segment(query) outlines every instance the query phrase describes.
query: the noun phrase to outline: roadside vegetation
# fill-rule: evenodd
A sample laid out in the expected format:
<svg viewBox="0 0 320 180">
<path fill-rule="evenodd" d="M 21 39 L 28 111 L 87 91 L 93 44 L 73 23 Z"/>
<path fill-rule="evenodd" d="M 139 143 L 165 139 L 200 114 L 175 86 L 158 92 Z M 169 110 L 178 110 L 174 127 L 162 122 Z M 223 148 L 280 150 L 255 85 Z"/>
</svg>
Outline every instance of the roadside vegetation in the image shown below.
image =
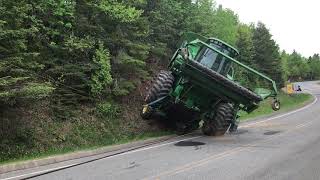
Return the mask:
<svg viewBox="0 0 320 180">
<path fill-rule="evenodd" d="M 285 85 L 287 81 L 320 79 L 320 59 L 318 54 L 305 58 L 297 52 L 282 52 L 263 21 L 256 24 L 243 24 L 235 12 L 217 5 L 214 0 L 141 0 L 137 1 L 111 0 L 37 0 L 30 1 L 2 0 L 0 5 L 0 163 L 23 158 L 76 150 L 120 143 L 138 139 L 161 135 L 163 132 L 153 124 L 144 121 L 138 116 L 146 89 L 154 74 L 165 67 L 182 33 L 192 31 L 207 36 L 217 37 L 238 48 L 241 54 L 238 60 L 269 76 L 276 81 L 279 88 Z M 252 82 L 247 73 L 238 70 L 239 82 Z"/>
<path fill-rule="evenodd" d="M 281 110 L 276 112 L 272 110 L 271 105 L 271 99 L 263 101 L 257 110 L 249 114 L 245 112 L 241 112 L 240 115 L 241 115 L 240 119 L 241 121 L 245 121 L 257 118 L 259 117 L 271 115 L 275 113 L 279 113 L 295 109 L 301 107 L 312 100 L 313 96 L 309 94 L 295 94 L 289 95 L 284 93 L 280 93 L 280 95 L 278 96 L 281 103 Z"/>
<path fill-rule="evenodd" d="M 91 144 L 83 145 L 60 147 L 53 147 L 49 148 L 45 151 L 40 152 L 36 149 L 30 151 L 24 154 L 12 154 L 15 156 L 10 156 L 10 154 L 8 153 L 9 156 L 1 156 L 0 166 L 9 164 L 38 159 L 45 158 L 50 156 L 54 156 L 61 155 L 78 151 L 88 151 L 108 146 L 113 145 L 118 145 L 136 141 L 147 140 L 145 139 L 155 138 L 163 136 L 171 135 L 174 133 L 170 131 L 156 131 L 152 132 L 145 132 L 138 135 L 132 136 L 122 137 L 122 138 L 118 140 L 114 139 L 114 141 L 113 141 L 108 138 L 102 140 L 100 137 L 96 137 L 98 138 L 98 142 L 94 140 Z"/>
<path fill-rule="evenodd" d="M 120 144 L 126 143 L 134 141 L 142 140 L 154 137 L 158 137 L 168 135 L 170 135 L 174 132 L 166 131 L 160 131 L 155 129 L 154 131 L 143 132 L 137 135 L 131 134 L 121 134 L 121 127 L 114 123 L 112 133 L 100 132 L 99 131 L 100 128 L 93 127 L 90 131 L 81 132 L 82 135 L 75 136 L 71 134 L 77 133 L 73 131 L 79 131 L 80 125 L 76 125 L 71 128 L 78 128 L 67 132 L 70 134 L 63 134 L 63 132 L 59 132 L 62 134 L 60 139 L 55 140 L 54 142 L 58 141 L 68 141 L 74 144 L 70 144 L 67 146 L 53 146 L 53 145 L 44 151 L 40 151 L 37 149 L 30 149 L 27 151 L 23 151 L 23 148 L 19 149 L 22 151 L 14 151 L 8 152 L 4 155 L 0 156 L 0 165 L 10 163 L 46 157 L 53 155 L 63 154 L 71 152 L 83 150 L 87 150 L 99 148 L 104 146 Z M 288 95 L 282 92 L 279 97 L 281 104 L 281 109 L 279 112 L 284 112 L 301 107 L 313 99 L 310 94 L 298 94 Z M 250 114 L 243 112 L 240 113 L 241 117 L 240 118 L 241 121 L 246 121 L 260 117 L 270 115 L 277 113 L 270 108 L 270 101 L 265 99 L 257 110 Z M 53 124 L 51 128 L 46 129 L 48 130 L 56 132 L 60 130 L 61 126 L 57 124 Z M 80 121 L 80 122 L 84 127 L 88 126 L 87 121 Z M 83 142 L 77 142 L 80 137 Z M 71 139 L 63 140 L 67 136 Z"/>
</svg>

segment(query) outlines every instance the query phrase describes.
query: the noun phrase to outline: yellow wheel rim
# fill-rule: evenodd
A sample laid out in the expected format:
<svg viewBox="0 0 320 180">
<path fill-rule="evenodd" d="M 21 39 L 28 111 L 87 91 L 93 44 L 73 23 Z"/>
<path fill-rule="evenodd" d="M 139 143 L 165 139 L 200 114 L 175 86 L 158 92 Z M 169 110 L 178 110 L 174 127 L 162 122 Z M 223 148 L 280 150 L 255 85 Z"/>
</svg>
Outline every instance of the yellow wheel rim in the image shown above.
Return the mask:
<svg viewBox="0 0 320 180">
<path fill-rule="evenodd" d="M 148 106 L 146 105 L 144 105 L 142 112 L 144 115 L 148 110 Z"/>
</svg>

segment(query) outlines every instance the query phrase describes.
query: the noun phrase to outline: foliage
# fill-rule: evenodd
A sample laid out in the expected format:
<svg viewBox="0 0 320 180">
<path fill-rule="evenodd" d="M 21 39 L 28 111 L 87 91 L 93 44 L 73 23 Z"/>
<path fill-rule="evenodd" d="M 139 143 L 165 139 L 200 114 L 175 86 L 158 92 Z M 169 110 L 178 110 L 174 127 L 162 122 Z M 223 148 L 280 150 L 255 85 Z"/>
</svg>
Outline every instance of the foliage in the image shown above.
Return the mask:
<svg viewBox="0 0 320 180">
<path fill-rule="evenodd" d="M 314 54 L 312 57 L 306 58 L 302 56 L 302 55 L 295 51 L 294 50 L 291 54 L 287 54 L 284 50 L 281 55 L 281 56 L 283 67 L 284 76 L 285 80 L 289 81 L 293 81 L 312 80 L 319 79 L 320 77 L 320 59 L 318 54 Z"/>
<path fill-rule="evenodd" d="M 245 24 L 239 24 L 238 29 L 238 33 L 237 37 L 236 46 L 239 52 L 241 52 L 237 59 L 238 60 L 248 66 L 253 67 L 251 68 L 256 68 L 256 66 L 254 62 L 254 54 L 255 54 L 253 42 L 252 37 L 253 29 L 247 25 Z M 247 71 L 236 66 L 235 67 L 235 79 L 243 85 L 247 86 L 248 88 L 255 81 L 254 77 Z"/>
<path fill-rule="evenodd" d="M 237 36 L 238 26 L 239 22 L 238 17 L 232 10 L 228 9 L 223 9 L 221 5 L 220 5 L 216 11 L 215 25 L 213 29 L 214 31 L 211 36 L 213 36 L 219 38 L 224 41 L 227 42 L 232 45 L 236 45 L 235 44 L 237 40 Z"/>
<path fill-rule="evenodd" d="M 281 91 L 278 97 L 281 103 L 281 108 L 280 112 L 283 112 L 291 110 L 296 109 L 306 104 L 312 100 L 313 99 L 312 95 L 308 94 L 297 94 L 289 95 L 282 92 Z M 240 119 L 241 121 L 245 121 L 263 116 L 265 116 L 273 114 L 274 112 L 271 107 L 271 98 L 267 100 L 262 102 L 257 110 L 249 114 L 243 111 L 240 112 Z"/>
<path fill-rule="evenodd" d="M 2 40 L 0 44 L 1 59 L 0 68 L 0 87 L 1 97 L 10 96 L 15 97 L 17 89 L 22 91 L 29 83 L 40 87 L 51 84 L 47 88 L 55 88 L 50 91 L 52 96 L 52 105 L 64 106 L 75 105 L 84 101 L 92 102 L 95 96 L 113 98 L 128 96 L 145 80 L 150 79 L 146 65 L 150 58 L 163 58 L 171 55 L 182 32 L 189 31 L 194 31 L 204 35 L 217 37 L 238 48 L 242 54 L 237 59 L 246 64 L 259 70 L 275 79 L 279 85 L 283 84 L 282 78 L 289 73 L 294 77 L 301 76 L 301 72 L 297 74 L 294 67 L 284 75 L 278 65 L 287 65 L 280 60 L 279 49 L 265 25 L 260 22 L 255 28 L 251 25 L 240 24 L 237 15 L 232 11 L 216 5 L 214 0 L 182 0 L 174 1 L 164 0 L 116 1 L 108 0 L 72 1 L 44 1 L 38 0 L 36 1 L 4 1 L 1 5 L 0 36 Z M 311 71 L 308 65 L 316 63 L 314 59 L 296 66 L 303 70 L 310 70 L 309 76 L 317 74 L 315 70 Z M 17 93 L 23 96 L 32 97 L 24 93 Z M 295 63 L 293 58 L 289 64 Z M 45 94 L 41 97 L 50 96 Z"/>
<path fill-rule="evenodd" d="M 313 56 L 308 58 L 307 63 L 309 67 L 310 72 L 309 77 L 309 79 L 313 80 L 315 79 L 319 79 L 320 77 L 320 58 L 319 54 L 314 54 Z"/>
<path fill-rule="evenodd" d="M 105 118 L 114 119 L 118 116 L 120 112 L 120 108 L 116 105 L 113 104 L 115 103 L 106 102 L 102 102 L 97 105 L 97 110 L 99 115 Z"/>
<path fill-rule="evenodd" d="M 288 69 L 288 71 L 290 78 L 297 79 L 298 81 L 298 79 L 303 77 L 307 77 L 309 70 L 307 65 L 307 61 L 302 58 L 302 56 L 295 51 L 290 55 L 289 56 L 287 62 L 287 66 L 291 68 Z"/>
<path fill-rule="evenodd" d="M 105 49 L 104 48 L 102 44 L 99 44 L 99 49 L 97 49 L 93 58 L 94 63 L 96 64 L 97 68 L 93 74 L 91 78 L 92 79 L 91 88 L 91 92 L 94 94 L 101 94 L 103 90 L 104 90 L 106 86 L 111 85 L 112 81 L 110 59 L 110 53 Z"/>
<path fill-rule="evenodd" d="M 9 137 L 4 135 L 0 136 L 0 142 L 4 142 L 11 158 L 18 154 L 30 153 L 29 149 L 43 151 L 64 143 L 68 147 L 99 144 L 99 141 L 109 142 L 101 144 L 115 143 L 135 132 L 129 130 L 113 134 L 117 123 L 114 119 L 121 119 L 123 109 L 134 109 L 142 100 L 141 96 L 145 85 L 151 79 L 150 75 L 166 64 L 183 32 L 192 31 L 210 37 L 217 37 L 241 50 L 238 60 L 272 77 L 280 87 L 284 84 L 284 80 L 320 79 L 320 59 L 318 54 L 308 58 L 302 57 L 297 51 L 290 54 L 282 52 L 280 56 L 279 48 L 266 26 L 262 22 L 255 25 L 248 25 L 240 23 L 236 13 L 230 10 L 217 5 L 214 0 L 79 0 L 35 0 L 31 1 L 23 0 L 1 0 L 0 5 L 0 98 L 1 103 L 0 116 L 7 115 L 13 109 L 14 114 L 40 111 L 46 106 L 46 116 L 39 115 L 39 122 L 34 124 L 12 121 L 13 117 L 9 115 L 5 118 L 0 118 L 1 129 L 13 129 Z M 247 72 L 236 69 L 239 82 L 246 85 L 255 82 Z M 135 131 L 141 133 L 141 129 L 138 118 L 127 126 L 138 126 Z M 34 134 L 56 141 L 48 143 L 36 138 Z M 34 104 L 39 103 L 39 108 L 25 110 L 30 106 L 30 102 Z M 78 120 L 83 116 L 99 121 Z M 21 128 L 16 124 L 24 124 L 31 126 Z M 126 118 L 131 115 L 137 112 L 126 112 Z M 90 138 L 94 139 L 95 135 L 99 137 L 94 142 L 90 142 Z M 63 127 L 67 133 L 58 134 Z M 95 110 L 78 113 L 91 108 Z M 6 154 L 4 149 L 0 154 Z M 129 128 L 124 125 L 120 128 Z"/>
<path fill-rule="evenodd" d="M 254 46 L 252 38 L 253 34 L 253 28 L 245 24 L 239 24 L 238 29 L 237 37 L 236 46 L 239 52 L 241 52 L 237 59 L 247 65 L 251 67 L 255 67 L 254 60 L 255 53 L 254 48 Z"/>
<path fill-rule="evenodd" d="M 252 40 L 253 38 L 254 52 L 255 52 L 254 57 L 254 64 L 256 65 L 257 69 L 261 71 L 263 73 L 269 76 L 274 80 L 275 80 L 278 86 L 278 87 L 282 87 L 283 83 L 282 74 L 282 70 L 280 58 L 279 48 L 275 41 L 272 38 L 272 36 L 269 31 L 263 23 L 259 22 L 255 28 L 254 27 L 253 35 Z"/>
</svg>

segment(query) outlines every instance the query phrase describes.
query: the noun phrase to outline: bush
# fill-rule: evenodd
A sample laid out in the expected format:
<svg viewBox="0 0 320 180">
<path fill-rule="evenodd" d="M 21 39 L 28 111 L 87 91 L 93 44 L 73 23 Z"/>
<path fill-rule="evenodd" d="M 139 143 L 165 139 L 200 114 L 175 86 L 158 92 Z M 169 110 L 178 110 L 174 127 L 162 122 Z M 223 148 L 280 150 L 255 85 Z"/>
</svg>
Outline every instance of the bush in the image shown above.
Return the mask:
<svg viewBox="0 0 320 180">
<path fill-rule="evenodd" d="M 98 116 L 102 117 L 106 117 L 112 119 L 117 118 L 120 113 L 120 109 L 118 105 L 113 104 L 109 102 L 102 102 L 97 105 L 97 112 Z"/>
</svg>

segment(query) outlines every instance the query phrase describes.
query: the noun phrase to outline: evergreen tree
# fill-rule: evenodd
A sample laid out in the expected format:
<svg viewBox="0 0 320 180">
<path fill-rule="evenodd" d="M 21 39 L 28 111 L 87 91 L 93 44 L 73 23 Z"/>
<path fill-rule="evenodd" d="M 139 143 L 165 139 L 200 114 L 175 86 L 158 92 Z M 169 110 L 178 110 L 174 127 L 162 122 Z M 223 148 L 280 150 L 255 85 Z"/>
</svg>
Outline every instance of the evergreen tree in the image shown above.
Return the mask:
<svg viewBox="0 0 320 180">
<path fill-rule="evenodd" d="M 228 9 L 223 9 L 221 5 L 220 5 L 215 12 L 215 20 L 212 35 L 210 36 L 216 37 L 232 45 L 234 45 L 236 44 L 238 31 L 238 26 L 239 22 L 238 17 L 232 10 Z"/>
<path fill-rule="evenodd" d="M 295 51 L 294 50 L 292 54 L 282 54 L 282 61 L 284 61 L 283 66 L 283 71 L 286 75 L 284 76 L 290 81 L 300 81 L 303 79 L 311 78 L 309 76 L 312 74 L 307 59 L 302 56 L 302 55 Z"/>
<path fill-rule="evenodd" d="M 282 70 L 280 58 L 279 48 L 275 41 L 272 38 L 272 36 L 269 31 L 263 23 L 259 22 L 255 28 L 254 30 L 253 37 L 253 42 L 255 54 L 254 57 L 254 61 L 259 71 L 269 76 L 274 80 L 275 80 L 279 88 L 283 86 L 282 71 Z"/>
<path fill-rule="evenodd" d="M 150 74 L 157 73 L 160 63 L 149 63 L 156 59 L 168 59 L 176 49 L 176 45 L 183 32 L 192 31 L 208 37 L 215 37 L 237 47 L 240 52 L 239 61 L 253 67 L 274 79 L 280 88 L 283 80 L 320 79 L 320 59 L 318 53 L 307 59 L 297 52 L 279 54 L 279 48 L 264 24 L 260 23 L 256 26 L 240 24 L 237 14 L 216 4 L 215 0 L 72 0 L 0 0 L 0 146 L 0 161 L 14 159 L 30 154 L 58 148 L 72 148 L 78 145 L 101 145 L 101 142 L 119 142 L 120 138 L 136 135 L 139 124 L 137 105 L 142 101 L 140 89 L 144 88 L 142 83 L 150 79 Z M 254 83 L 264 84 L 255 80 L 251 74 L 238 67 L 234 67 L 237 81 L 250 88 L 256 87 Z M 121 125 L 121 119 L 131 125 Z M 25 112 L 31 115 L 36 117 L 25 117 Z M 164 63 L 160 65 L 167 65 L 167 61 L 155 61 Z M 63 136 L 59 130 L 65 127 Z M 31 103 L 35 106 L 25 107 Z M 115 135 L 114 127 L 119 133 Z M 52 121 L 56 119 L 67 121 Z M 83 120 L 82 114 L 87 119 Z M 120 120 L 114 123 L 114 119 Z M 99 137 L 92 141 L 95 136 Z"/>
<path fill-rule="evenodd" d="M 238 32 L 237 37 L 236 46 L 240 53 L 240 54 L 237 59 L 241 62 L 251 67 L 255 67 L 256 66 L 254 63 L 254 58 L 255 54 L 254 49 L 252 38 L 252 30 L 249 26 L 244 24 L 240 24 L 238 27 Z"/>
<path fill-rule="evenodd" d="M 283 73 L 283 78 L 286 83 L 289 79 L 290 74 L 289 69 L 290 69 L 288 65 L 289 54 L 285 53 L 287 52 L 283 50 L 281 53 L 281 61 Z"/>
<path fill-rule="evenodd" d="M 204 36 L 212 36 L 215 31 L 216 20 L 215 17 L 216 11 L 215 13 L 216 6 L 215 1 L 211 0 L 196 0 L 190 7 L 188 10 L 189 15 L 187 16 L 185 24 L 188 31 L 190 31 L 201 34 Z"/>
<path fill-rule="evenodd" d="M 162 57 L 163 56 L 167 57 L 172 54 L 173 49 L 175 48 L 180 35 L 183 31 L 186 25 L 184 24 L 186 16 L 187 15 L 184 8 L 186 8 L 189 6 L 186 4 L 178 1 L 164 0 L 159 1 L 152 0 L 151 2 L 153 8 L 149 11 L 148 18 L 150 25 L 150 29 L 149 40 L 152 45 L 151 52 L 154 55 Z"/>
<path fill-rule="evenodd" d="M 39 25 L 39 20 L 31 14 L 34 10 L 32 4 L 21 1 L 1 1 L 0 8 L 0 88 L 0 101 L 4 101 L 1 103 L 13 103 L 17 100 L 21 99 L 38 98 L 45 97 L 51 94 L 54 89 L 53 85 L 48 81 L 35 74 L 44 69 L 37 44 L 40 32 Z"/>
<path fill-rule="evenodd" d="M 254 48 L 252 38 L 252 28 L 247 25 L 241 23 L 238 27 L 238 33 L 237 37 L 236 46 L 240 54 L 237 58 L 237 60 L 246 65 L 250 67 L 255 68 L 256 66 L 253 61 L 254 55 Z M 235 65 L 236 79 L 238 81 L 243 85 L 247 87 L 254 86 L 254 81 L 256 81 L 250 72 L 247 71 Z"/>
<path fill-rule="evenodd" d="M 308 63 L 310 70 L 310 77 L 309 77 L 311 80 L 318 79 L 320 78 L 320 58 L 319 54 L 314 54 L 313 56 L 308 58 Z"/>
</svg>

